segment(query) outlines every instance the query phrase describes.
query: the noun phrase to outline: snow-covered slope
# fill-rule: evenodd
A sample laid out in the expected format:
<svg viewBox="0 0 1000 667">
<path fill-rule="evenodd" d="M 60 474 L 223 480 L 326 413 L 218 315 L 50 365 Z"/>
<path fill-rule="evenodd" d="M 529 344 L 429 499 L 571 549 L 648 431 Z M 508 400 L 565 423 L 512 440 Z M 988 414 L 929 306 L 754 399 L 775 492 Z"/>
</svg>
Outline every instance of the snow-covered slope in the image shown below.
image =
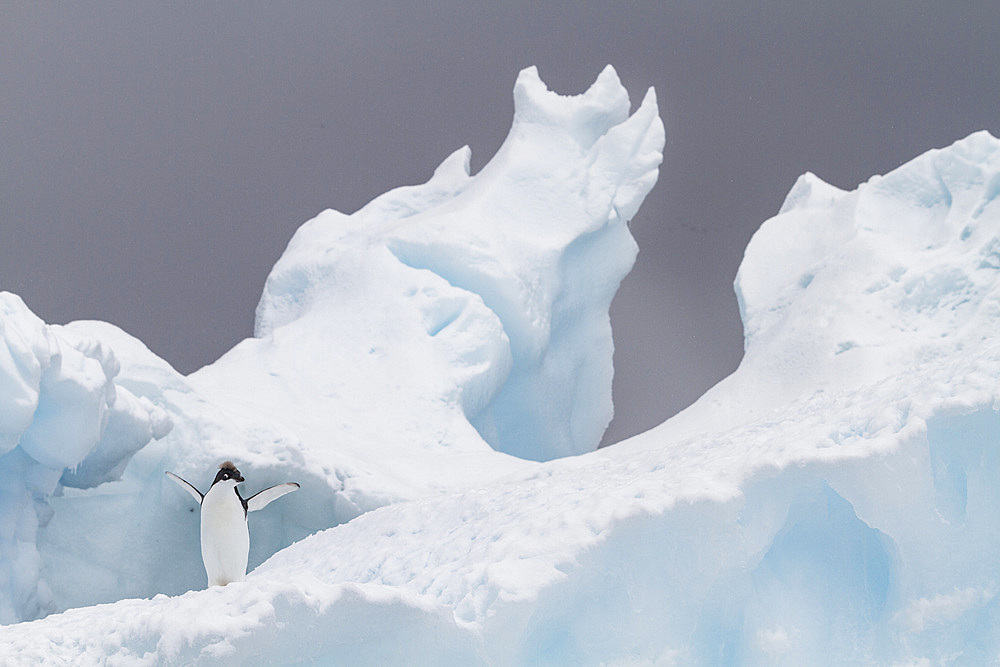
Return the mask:
<svg viewBox="0 0 1000 667">
<path fill-rule="evenodd" d="M 546 92 L 530 69 L 518 80 L 515 128 L 494 162 L 470 178 L 464 152 L 449 158 L 427 185 L 390 192 L 351 217 L 329 212 L 302 227 L 273 271 L 258 309 L 257 334 L 208 369 L 182 379 L 133 339 L 106 324 L 78 323 L 66 329 L 98 338 L 123 361 L 116 382 L 161 408 L 175 423 L 171 434 L 140 449 L 117 482 L 51 499 L 53 518 L 39 534 L 39 554 L 64 607 L 100 598 L 64 577 L 94 576 L 107 603 L 0 628 L 0 652 L 24 663 L 191 664 L 293 662 L 332 664 L 989 664 L 999 660 L 1000 389 L 1000 141 L 981 132 L 844 193 L 807 174 L 796 183 L 778 215 L 764 224 L 748 248 L 736 283 L 746 332 L 746 354 L 740 368 L 687 410 L 655 429 L 609 448 L 543 462 L 524 460 L 592 448 L 607 417 L 607 302 L 634 251 L 624 225 L 654 179 L 663 134 L 651 95 L 632 116 L 610 70 L 584 97 L 562 98 Z M 249 490 L 294 475 L 304 489 L 263 512 L 257 560 L 276 551 L 240 584 L 199 591 L 195 519 L 185 495 L 159 482 L 167 466 L 198 482 L 224 456 L 240 460 Z M 116 552 L 85 532 L 107 515 L 130 528 L 110 533 Z M 522 431 L 534 437 L 531 452 L 518 451 Z"/>
</svg>

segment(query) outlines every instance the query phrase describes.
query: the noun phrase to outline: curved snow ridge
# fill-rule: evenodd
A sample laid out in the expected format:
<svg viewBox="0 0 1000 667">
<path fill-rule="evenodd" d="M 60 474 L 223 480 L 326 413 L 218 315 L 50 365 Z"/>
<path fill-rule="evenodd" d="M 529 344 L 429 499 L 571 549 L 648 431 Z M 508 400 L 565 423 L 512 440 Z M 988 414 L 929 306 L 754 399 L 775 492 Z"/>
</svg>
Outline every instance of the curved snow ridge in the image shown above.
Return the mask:
<svg viewBox="0 0 1000 667">
<path fill-rule="evenodd" d="M 751 663 L 886 662 L 947 654 L 949 647 L 989 656 L 990 637 L 963 627 L 990 628 L 993 571 L 990 538 L 1000 527 L 994 508 L 1000 497 L 1000 469 L 991 445 L 1000 429 L 1000 354 L 994 344 L 982 360 L 931 363 L 911 374 L 885 381 L 868 392 L 814 398 L 768 420 L 689 440 L 627 443 L 584 456 L 545 463 L 532 476 L 517 475 L 482 489 L 383 508 L 285 549 L 260 566 L 254 576 L 279 579 L 287 572 L 311 572 L 327 583 L 350 581 L 371 583 L 428 596 L 453 612 L 456 622 L 483 640 L 482 664 L 532 664 L 547 656 L 560 664 L 669 656 L 688 664 L 716 664 L 721 646 L 735 646 Z M 928 623 L 913 622 L 928 600 L 946 600 L 952 589 L 971 591 L 963 608 L 926 614 L 955 635 L 938 646 L 925 634 Z M 912 386 L 926 386 L 924 396 L 908 397 Z M 950 554 L 947 545 L 959 543 L 968 547 Z M 913 653 L 917 646 L 935 645 L 934 651 Z"/>
<path fill-rule="evenodd" d="M 336 287 L 337 280 L 349 278 L 345 273 L 336 271 L 337 260 L 346 252 L 363 252 L 373 245 L 372 236 L 377 240 L 380 232 L 425 211 L 444 205 L 466 189 L 472 179 L 469 174 L 471 150 L 466 146 L 453 153 L 440 164 L 427 182 L 420 185 L 399 187 L 377 197 L 353 214 L 348 216 L 330 208 L 303 224 L 294 234 L 285 251 L 270 272 L 256 310 L 254 335 L 259 338 L 267 337 L 276 329 L 303 316 L 326 287 Z"/>
<path fill-rule="evenodd" d="M 6 653 L 23 657 L 26 665 L 39 657 L 51 664 L 84 664 L 109 660 L 130 664 L 208 664 L 222 659 L 253 663 L 258 655 L 278 656 L 284 650 L 298 659 L 316 658 L 356 664 L 500 664 L 536 662 L 537 655 L 525 654 L 519 629 L 532 629 L 531 608 L 550 586 L 565 581 L 580 550 L 605 540 L 612 525 L 638 512 L 622 495 L 636 492 L 620 482 L 626 475 L 637 488 L 661 486 L 647 481 L 635 466 L 623 468 L 613 462 L 596 462 L 614 493 L 595 497 L 592 486 L 580 480 L 590 478 L 592 464 L 568 460 L 538 474 L 468 492 L 385 507 L 339 527 L 314 535 L 280 552 L 248 576 L 247 582 L 168 598 L 164 596 L 68 611 L 24 626 L 0 628 L 0 645 Z"/>
<path fill-rule="evenodd" d="M 909 647 L 926 644 L 927 628 L 958 628 L 990 613 L 990 537 L 1000 524 L 991 509 L 1000 498 L 1000 467 L 990 464 L 990 439 L 1000 428 L 997 370 L 1000 358 L 994 346 L 986 358 L 957 364 L 939 360 L 912 374 L 881 383 L 870 392 L 815 397 L 767 420 L 686 441 L 630 442 L 580 457 L 556 460 L 476 489 L 388 506 L 307 538 L 273 555 L 237 587 L 95 609 L 91 624 L 72 625 L 76 611 L 43 620 L 30 640 L 0 632 L 0 644 L 42 652 L 51 650 L 39 636 L 54 638 L 82 653 L 105 626 L 125 639 L 102 648 L 122 656 L 148 651 L 166 661 L 252 659 L 272 635 L 283 646 L 299 637 L 299 628 L 313 629 L 306 656 L 371 664 L 385 659 L 437 663 L 452 656 L 464 664 L 534 664 L 547 658 L 560 664 L 669 657 L 686 664 L 715 664 L 721 644 L 737 647 L 750 662 L 885 661 L 923 656 Z M 924 401 L 940 390 L 947 372 L 959 379 L 940 400 Z M 900 401 L 913 385 L 926 387 L 926 396 Z M 966 593 L 948 608 L 952 588 Z M 948 554 L 947 543 L 970 547 Z M 443 644 L 457 652 L 442 657 Z M 142 619 L 162 618 L 147 628 Z"/>
<path fill-rule="evenodd" d="M 332 655 L 341 664 L 475 664 L 477 653 L 474 636 L 456 626 L 447 613 L 426 599 L 382 586 L 359 584 L 329 585 L 309 576 L 294 576 L 278 582 L 255 579 L 173 597 L 159 595 L 149 600 L 131 599 L 85 609 L 73 610 L 22 626 L 0 626 L 0 642 L 8 665 L 216 665 L 221 663 L 264 664 L 330 659 Z M 437 637 L 436 642 L 425 642 L 427 636 Z"/>
</svg>

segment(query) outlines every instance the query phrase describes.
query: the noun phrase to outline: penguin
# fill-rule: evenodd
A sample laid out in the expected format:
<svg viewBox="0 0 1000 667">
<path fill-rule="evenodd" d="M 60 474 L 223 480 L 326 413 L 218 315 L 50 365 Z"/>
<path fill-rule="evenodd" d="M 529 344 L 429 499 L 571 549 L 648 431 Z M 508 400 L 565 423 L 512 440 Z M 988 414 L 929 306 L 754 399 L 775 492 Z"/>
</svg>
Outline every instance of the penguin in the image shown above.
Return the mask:
<svg viewBox="0 0 1000 667">
<path fill-rule="evenodd" d="M 209 491 L 203 495 L 196 487 L 170 471 L 164 473 L 188 492 L 201 506 L 200 538 L 202 556 L 207 575 L 209 586 L 222 586 L 245 579 L 249 549 L 248 512 L 262 509 L 272 501 L 299 488 L 299 483 L 289 482 L 269 487 L 246 499 L 241 496 L 237 484 L 245 481 L 231 460 L 221 464 Z"/>
</svg>

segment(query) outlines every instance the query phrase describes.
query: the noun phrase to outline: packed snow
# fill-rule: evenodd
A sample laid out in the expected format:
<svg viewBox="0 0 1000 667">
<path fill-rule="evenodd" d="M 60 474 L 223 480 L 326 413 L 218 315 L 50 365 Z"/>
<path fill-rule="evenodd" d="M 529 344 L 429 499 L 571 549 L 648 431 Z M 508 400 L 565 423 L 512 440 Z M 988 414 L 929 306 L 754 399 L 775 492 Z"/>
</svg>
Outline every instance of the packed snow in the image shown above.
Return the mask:
<svg viewBox="0 0 1000 667">
<path fill-rule="evenodd" d="M 54 611 L 58 604 L 42 574 L 44 563 L 37 545 L 39 534 L 53 514 L 50 499 L 65 488 L 92 488 L 120 477 L 130 458 L 153 438 L 162 438 L 172 427 L 167 413 L 144 397 L 139 397 L 114 381 L 120 366 L 113 351 L 99 340 L 78 336 L 63 327 L 47 325 L 30 311 L 18 296 L 0 292 L 0 492 L 0 622 L 9 623 Z"/>
<path fill-rule="evenodd" d="M 985 664 L 1000 661 L 998 544 L 1000 515 L 1000 141 L 983 132 L 924 155 L 847 193 L 806 173 L 750 242 L 735 285 L 746 332 L 741 367 L 685 411 L 642 435 L 596 451 L 611 414 L 612 347 L 608 305 L 637 251 L 626 226 L 655 182 L 665 137 L 652 90 L 632 112 L 627 94 L 610 66 L 582 96 L 557 96 L 528 68 L 517 78 L 513 129 L 497 156 L 471 176 L 467 148 L 447 158 L 426 184 L 391 190 L 351 216 L 328 210 L 300 228 L 270 274 L 257 310 L 255 334 L 212 365 L 184 378 L 128 334 L 100 321 L 46 326 L 13 294 L 0 297 L 0 516 L 2 556 L 0 654 L 13 664 L 184 664 L 249 663 L 394 664 Z M 245 582 L 207 589 L 199 554 L 197 505 L 162 474 L 168 468 L 204 489 L 224 458 L 238 462 L 248 494 L 291 479 L 302 489 L 250 517 L 250 571 Z"/>
</svg>

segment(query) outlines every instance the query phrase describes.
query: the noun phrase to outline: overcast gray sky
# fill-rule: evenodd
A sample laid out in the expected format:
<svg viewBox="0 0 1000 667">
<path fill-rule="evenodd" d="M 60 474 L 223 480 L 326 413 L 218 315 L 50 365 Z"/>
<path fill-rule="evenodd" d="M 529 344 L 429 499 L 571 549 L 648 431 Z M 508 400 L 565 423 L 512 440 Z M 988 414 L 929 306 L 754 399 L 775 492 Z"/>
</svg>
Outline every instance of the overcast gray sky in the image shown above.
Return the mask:
<svg viewBox="0 0 1000 667">
<path fill-rule="evenodd" d="M 120 325 L 185 374 L 212 361 L 252 331 L 253 312 L 267 274 L 297 227 L 326 207 L 350 213 L 389 188 L 423 182 L 452 150 L 469 143 L 478 170 L 497 150 L 511 123 L 513 83 L 520 68 L 536 64 L 549 87 L 563 94 L 581 93 L 608 62 L 615 66 L 636 104 L 655 85 L 668 136 L 659 182 L 631 225 L 641 253 L 611 310 L 616 342 L 615 418 L 607 442 L 650 428 L 686 406 L 740 363 L 743 337 L 731 284 L 748 239 L 777 210 L 796 177 L 807 170 L 846 190 L 923 152 L 985 128 L 1000 137 L 1000 2 L 887 2 L 458 2 L 0 2 L 0 288 L 18 293 L 48 323 L 97 318 Z"/>
</svg>

